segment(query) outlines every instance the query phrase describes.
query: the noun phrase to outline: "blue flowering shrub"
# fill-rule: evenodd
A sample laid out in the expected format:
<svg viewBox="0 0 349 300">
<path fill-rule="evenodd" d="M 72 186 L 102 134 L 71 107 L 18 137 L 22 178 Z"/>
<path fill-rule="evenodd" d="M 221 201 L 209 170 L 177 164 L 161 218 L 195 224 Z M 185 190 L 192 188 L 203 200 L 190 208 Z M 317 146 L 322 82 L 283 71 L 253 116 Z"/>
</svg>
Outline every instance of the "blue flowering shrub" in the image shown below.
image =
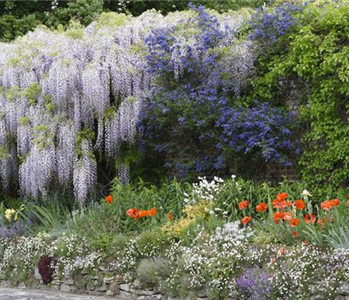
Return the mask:
<svg viewBox="0 0 349 300">
<path fill-rule="evenodd" d="M 167 28 L 155 28 L 147 39 L 149 70 L 155 78 L 152 94 L 139 127 L 142 134 L 141 147 L 147 162 L 152 161 L 163 174 L 188 179 L 195 178 L 199 175 L 223 175 L 231 173 L 247 174 L 246 164 L 253 164 L 252 175 L 264 169 L 265 164 L 274 161 L 284 163 L 289 163 L 287 155 L 290 151 L 294 152 L 292 129 L 296 118 L 281 109 L 272 108 L 268 103 L 251 102 L 247 107 L 243 97 L 249 76 L 253 75 L 254 63 L 254 52 L 252 43 L 247 39 L 239 38 L 240 31 L 246 24 L 245 18 L 237 14 L 228 16 L 236 21 L 229 23 L 209 13 L 202 7 L 191 6 L 191 17 Z M 260 169 L 254 166 L 259 162 Z"/>
<path fill-rule="evenodd" d="M 285 35 L 293 29 L 293 27 L 297 25 L 298 21 L 296 15 L 302 12 L 304 7 L 307 3 L 296 1 L 293 3 L 284 3 L 267 9 L 266 7 L 261 8 L 257 9 L 256 14 L 252 16 L 251 21 L 250 19 L 249 23 L 252 29 L 252 32 L 250 36 L 251 40 L 263 40 L 263 42 L 272 42 L 281 37 Z"/>
</svg>

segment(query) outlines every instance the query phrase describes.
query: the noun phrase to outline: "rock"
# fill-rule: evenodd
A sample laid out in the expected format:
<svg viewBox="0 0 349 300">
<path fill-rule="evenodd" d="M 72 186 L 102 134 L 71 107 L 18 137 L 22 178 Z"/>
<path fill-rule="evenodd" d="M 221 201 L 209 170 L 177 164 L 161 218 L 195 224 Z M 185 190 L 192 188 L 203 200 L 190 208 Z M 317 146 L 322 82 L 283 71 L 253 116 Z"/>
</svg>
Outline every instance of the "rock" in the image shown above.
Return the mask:
<svg viewBox="0 0 349 300">
<path fill-rule="evenodd" d="M 136 299 L 141 300 L 145 300 L 146 297 L 142 295 L 143 296 L 140 296 Z"/>
<path fill-rule="evenodd" d="M 81 271 L 81 275 L 89 275 L 88 269 L 87 271 L 86 269 Z"/>
<path fill-rule="evenodd" d="M 40 274 L 39 275 L 39 271 L 38 268 L 35 268 L 34 275 L 35 279 L 41 280 L 42 278 Z"/>
<path fill-rule="evenodd" d="M 130 291 L 130 285 L 128 284 L 120 284 L 119 286 L 120 290 L 128 292 Z"/>
<path fill-rule="evenodd" d="M 348 296 L 349 294 L 349 284 L 345 282 L 344 282 L 340 284 L 337 290 L 337 292 L 338 294 Z"/>
<path fill-rule="evenodd" d="M 19 289 L 26 289 L 26 287 L 24 283 L 20 283 L 17 287 Z"/>
<path fill-rule="evenodd" d="M 103 266 L 99 266 L 98 269 L 98 270 L 103 272 L 107 272 L 109 270 L 107 268 Z"/>
<path fill-rule="evenodd" d="M 60 288 L 61 291 L 68 292 L 75 291 L 76 289 L 76 287 L 74 286 L 63 284 L 62 284 Z"/>
<path fill-rule="evenodd" d="M 197 292 L 197 296 L 200 298 L 206 298 L 206 291 L 202 290 L 201 290 Z"/>
<path fill-rule="evenodd" d="M 132 283 L 132 287 L 136 289 L 140 289 L 141 285 L 141 282 L 137 279 Z"/>
<path fill-rule="evenodd" d="M 106 291 L 106 296 L 114 296 L 113 292 L 109 290 Z"/>
<path fill-rule="evenodd" d="M 100 292 L 106 292 L 107 290 L 107 288 L 105 284 L 101 285 L 103 286 L 97 288 L 97 291 Z"/>
<path fill-rule="evenodd" d="M 155 292 L 150 290 L 151 291 L 146 290 L 142 290 L 130 289 L 129 291 L 133 294 L 135 294 L 139 296 L 151 296 L 155 294 Z"/>
<path fill-rule="evenodd" d="M 349 300 L 349 296 L 345 296 L 345 300 Z"/>
<path fill-rule="evenodd" d="M 136 297 L 138 296 L 131 293 L 123 291 L 120 291 L 118 299 L 119 298 L 121 300 L 137 300 L 138 297 Z"/>
<path fill-rule="evenodd" d="M 337 295 L 334 300 L 346 300 L 346 297 L 342 295 Z"/>
<path fill-rule="evenodd" d="M 115 276 L 115 281 L 120 282 L 118 283 L 123 283 L 124 281 L 123 276 L 119 274 L 118 274 L 116 275 Z"/>
<path fill-rule="evenodd" d="M 103 280 L 104 283 L 106 284 L 110 284 L 115 281 L 115 277 L 113 276 L 111 277 L 105 277 Z"/>
<path fill-rule="evenodd" d="M 74 285 L 75 281 L 72 279 L 67 279 L 63 281 L 63 284 L 70 285 Z"/>
<path fill-rule="evenodd" d="M 93 283 L 91 282 L 90 282 L 86 285 L 86 289 L 89 291 L 94 291 L 95 289 L 95 287 Z"/>
<path fill-rule="evenodd" d="M 51 290 L 56 291 L 60 290 L 60 286 L 58 285 L 50 285 L 47 287 L 49 288 L 47 289 L 53 291 Z"/>
<path fill-rule="evenodd" d="M 8 288 L 12 285 L 7 281 L 1 281 L 0 283 L 0 287 L 4 288 Z"/>
<path fill-rule="evenodd" d="M 310 298 L 310 300 L 327 300 L 323 295 L 317 294 L 316 295 L 312 295 Z"/>
<path fill-rule="evenodd" d="M 109 290 L 113 292 L 114 295 L 118 295 L 120 292 L 119 286 L 117 282 L 113 282 L 111 285 L 110 283 Z"/>
</svg>

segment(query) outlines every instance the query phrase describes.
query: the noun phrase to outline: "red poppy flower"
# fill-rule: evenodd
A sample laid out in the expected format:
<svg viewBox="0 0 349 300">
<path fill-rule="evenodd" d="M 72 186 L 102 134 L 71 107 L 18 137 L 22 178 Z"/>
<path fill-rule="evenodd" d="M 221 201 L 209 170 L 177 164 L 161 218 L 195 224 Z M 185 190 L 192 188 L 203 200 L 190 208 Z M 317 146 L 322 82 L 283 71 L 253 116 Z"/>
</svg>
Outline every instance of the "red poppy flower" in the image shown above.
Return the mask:
<svg viewBox="0 0 349 300">
<path fill-rule="evenodd" d="M 297 231 L 294 231 L 293 230 L 292 235 L 294 238 L 298 237 L 298 232 Z"/>
<path fill-rule="evenodd" d="M 290 223 L 291 227 L 297 227 L 299 225 L 300 221 L 299 219 L 295 218 L 291 220 Z"/>
<path fill-rule="evenodd" d="M 105 201 L 109 203 L 113 203 L 113 196 L 111 195 L 109 195 L 105 197 Z"/>
<path fill-rule="evenodd" d="M 238 206 L 239 210 L 242 210 L 248 207 L 248 201 L 246 200 L 239 202 Z"/>
<path fill-rule="evenodd" d="M 299 199 L 297 199 L 297 201 L 296 199 L 294 203 L 296 208 L 296 209 L 301 210 L 303 210 L 305 207 L 305 202 L 303 200 Z"/>
<path fill-rule="evenodd" d="M 173 220 L 173 216 L 172 212 L 169 212 L 167 216 L 168 216 L 169 221 L 172 221 Z"/>
<path fill-rule="evenodd" d="M 339 199 L 333 199 L 331 200 L 326 200 L 321 203 L 321 205 L 320 205 L 323 210 L 327 210 L 331 209 L 335 206 L 339 205 Z"/>
<path fill-rule="evenodd" d="M 272 203 L 274 208 L 277 209 L 284 209 L 284 208 L 292 206 L 292 202 L 291 201 L 287 201 L 275 199 Z"/>
<path fill-rule="evenodd" d="M 287 221 L 291 221 L 293 218 L 292 213 L 286 212 L 284 212 L 283 216 L 283 220 Z"/>
<path fill-rule="evenodd" d="M 148 215 L 152 217 L 157 213 L 157 208 L 153 207 L 155 208 L 153 208 L 148 211 Z"/>
<path fill-rule="evenodd" d="M 349 206 L 349 199 L 346 203 L 347 206 Z"/>
<path fill-rule="evenodd" d="M 323 230 L 324 226 L 324 221 L 320 219 L 319 220 L 318 218 L 317 223 Z"/>
<path fill-rule="evenodd" d="M 277 200 L 282 201 L 286 200 L 288 196 L 288 194 L 284 192 L 284 193 L 277 194 Z"/>
<path fill-rule="evenodd" d="M 256 211 L 259 212 L 263 212 L 267 210 L 268 208 L 267 204 L 263 202 L 259 203 L 256 207 Z"/>
<path fill-rule="evenodd" d="M 313 213 L 312 215 L 308 214 L 304 216 L 304 220 L 306 224 L 311 224 L 309 223 L 315 224 L 316 220 L 316 217 Z"/>
<path fill-rule="evenodd" d="M 338 206 L 339 204 L 339 199 L 335 198 L 337 199 L 334 199 L 330 200 L 331 205 L 334 207 L 334 206 Z"/>
<path fill-rule="evenodd" d="M 276 224 L 278 224 L 281 219 L 282 221 L 284 217 L 284 213 L 282 212 L 275 212 L 274 215 L 274 217 L 273 217 Z"/>
<path fill-rule="evenodd" d="M 130 208 L 132 209 L 129 209 L 126 211 L 126 215 L 134 219 L 138 219 L 139 217 L 139 210 L 135 208 Z"/>
<path fill-rule="evenodd" d="M 247 216 L 245 217 L 241 220 L 241 223 L 246 226 L 248 223 L 252 221 L 252 217 Z"/>
</svg>

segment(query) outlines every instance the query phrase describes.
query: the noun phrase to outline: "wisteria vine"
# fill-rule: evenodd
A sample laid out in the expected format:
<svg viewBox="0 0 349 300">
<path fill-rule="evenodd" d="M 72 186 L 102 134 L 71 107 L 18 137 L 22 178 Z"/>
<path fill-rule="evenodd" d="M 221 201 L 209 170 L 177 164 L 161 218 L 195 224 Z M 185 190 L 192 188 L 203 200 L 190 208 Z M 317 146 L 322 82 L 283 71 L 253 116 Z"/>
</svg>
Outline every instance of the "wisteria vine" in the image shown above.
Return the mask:
<svg viewBox="0 0 349 300">
<path fill-rule="evenodd" d="M 21 194 L 31 197 L 46 197 L 51 189 L 60 186 L 73 188 L 77 200 L 82 204 L 96 187 L 98 164 L 95 153 L 103 155 L 111 162 L 122 155 L 122 144 L 134 144 L 137 139 L 137 124 L 152 89 L 154 73 L 149 68 L 148 59 L 147 38 L 151 32 L 174 30 L 187 35 L 186 45 L 174 53 L 172 60 L 176 62 L 175 77 L 182 76 L 183 69 L 181 58 L 181 51 L 187 51 L 191 48 L 198 52 L 206 50 L 219 40 L 221 46 L 230 46 L 234 44 L 234 35 L 244 22 L 243 16 L 237 13 L 212 16 L 194 8 L 190 11 L 172 13 L 165 17 L 158 13 L 150 11 L 134 18 L 119 14 L 103 14 L 98 22 L 94 22 L 86 28 L 74 27 L 65 32 L 51 31 L 44 28 L 39 28 L 10 44 L 1 44 L 0 65 L 0 173 L 3 190 L 12 188 L 18 184 Z M 215 28 L 205 28 L 217 35 L 213 41 L 207 34 L 200 37 L 203 49 L 196 47 L 197 37 L 195 27 L 205 26 L 209 23 L 194 23 L 185 33 L 183 26 L 201 14 L 215 23 Z M 237 82 L 242 78 L 240 74 L 242 65 L 237 65 L 242 59 L 232 58 L 225 64 L 232 77 L 236 77 Z M 129 178 L 129 166 L 122 164 L 118 173 L 123 181 L 127 182 Z M 248 50 L 244 46 L 235 44 L 235 55 Z M 238 91 L 240 82 L 233 86 Z"/>
</svg>

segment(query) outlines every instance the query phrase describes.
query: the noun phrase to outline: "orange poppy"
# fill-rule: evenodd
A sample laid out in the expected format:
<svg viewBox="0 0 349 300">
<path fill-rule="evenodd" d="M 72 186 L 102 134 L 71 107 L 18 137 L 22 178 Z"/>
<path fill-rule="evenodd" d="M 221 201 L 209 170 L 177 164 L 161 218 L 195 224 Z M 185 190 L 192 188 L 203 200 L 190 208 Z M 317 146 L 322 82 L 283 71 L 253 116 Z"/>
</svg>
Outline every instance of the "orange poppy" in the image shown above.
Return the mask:
<svg viewBox="0 0 349 300">
<path fill-rule="evenodd" d="M 292 202 L 291 201 L 287 201 L 275 199 L 272 203 L 275 209 L 284 209 L 284 208 L 292 206 Z"/>
<path fill-rule="evenodd" d="M 143 210 L 138 212 L 138 217 L 140 218 L 144 217 L 148 217 L 148 216 L 152 217 L 157 213 L 157 209 L 155 208 L 153 208 L 149 210 Z"/>
<path fill-rule="evenodd" d="M 149 216 L 149 211 L 147 210 L 142 210 L 138 212 L 138 217 L 140 218 Z"/>
<path fill-rule="evenodd" d="M 157 208 L 153 207 L 155 208 L 153 208 L 148 211 L 148 215 L 152 217 L 157 213 Z"/>
<path fill-rule="evenodd" d="M 294 238 L 298 237 L 298 232 L 297 231 L 294 231 L 293 230 L 292 235 Z"/>
<path fill-rule="evenodd" d="M 239 202 L 238 206 L 239 210 L 242 210 L 248 207 L 248 201 L 246 200 Z"/>
<path fill-rule="evenodd" d="M 252 221 L 252 217 L 247 216 L 245 217 L 241 220 L 241 223 L 246 226 L 248 223 Z"/>
<path fill-rule="evenodd" d="M 169 212 L 167 216 L 168 216 L 169 221 L 172 221 L 173 220 L 173 216 L 172 212 Z"/>
<path fill-rule="evenodd" d="M 282 212 L 275 212 L 274 215 L 274 217 L 273 217 L 276 224 L 278 224 L 281 219 L 282 221 L 284 217 L 284 213 Z"/>
<path fill-rule="evenodd" d="M 349 199 L 346 203 L 347 206 L 349 206 Z"/>
<path fill-rule="evenodd" d="M 305 207 L 305 202 L 303 200 L 299 199 L 297 199 L 297 201 L 296 199 L 294 203 L 296 208 L 296 209 L 301 210 L 303 210 Z"/>
<path fill-rule="evenodd" d="M 284 212 L 283 216 L 283 220 L 287 221 L 291 221 L 293 218 L 292 213 L 286 212 Z"/>
<path fill-rule="evenodd" d="M 303 241 L 302 243 L 305 247 L 306 245 L 307 247 L 308 243 L 307 241 Z"/>
<path fill-rule="evenodd" d="M 109 195 L 105 197 L 105 201 L 109 203 L 113 203 L 113 196 L 111 195 Z"/>
<path fill-rule="evenodd" d="M 295 218 L 291 220 L 290 223 L 291 227 L 297 227 L 299 225 L 300 221 L 299 219 Z"/>
<path fill-rule="evenodd" d="M 267 204 L 263 202 L 259 203 L 256 207 L 256 211 L 259 212 L 263 212 L 267 210 L 268 208 Z"/>
<path fill-rule="evenodd" d="M 282 201 L 286 200 L 288 196 L 288 194 L 284 192 L 284 193 L 277 194 L 277 200 Z"/>
<path fill-rule="evenodd" d="M 126 212 L 126 215 L 134 219 L 134 220 L 139 218 L 139 210 L 135 208 L 130 208 L 132 209 L 128 209 Z"/>
<path fill-rule="evenodd" d="M 323 230 L 324 226 L 324 221 L 320 219 L 319 220 L 318 218 L 317 223 Z"/>
<path fill-rule="evenodd" d="M 337 199 L 334 199 L 330 200 L 331 205 L 334 207 L 334 206 L 338 206 L 339 204 L 339 199 L 335 198 Z"/>
<path fill-rule="evenodd" d="M 320 205 L 323 210 L 327 210 L 331 209 L 335 206 L 339 205 L 339 199 L 333 199 L 331 200 L 326 200 L 321 203 L 321 205 Z"/>
<path fill-rule="evenodd" d="M 315 224 L 316 220 L 316 217 L 313 213 L 312 215 L 308 214 L 304 216 L 304 220 L 306 224 L 311 224 L 309 223 Z"/>
</svg>

